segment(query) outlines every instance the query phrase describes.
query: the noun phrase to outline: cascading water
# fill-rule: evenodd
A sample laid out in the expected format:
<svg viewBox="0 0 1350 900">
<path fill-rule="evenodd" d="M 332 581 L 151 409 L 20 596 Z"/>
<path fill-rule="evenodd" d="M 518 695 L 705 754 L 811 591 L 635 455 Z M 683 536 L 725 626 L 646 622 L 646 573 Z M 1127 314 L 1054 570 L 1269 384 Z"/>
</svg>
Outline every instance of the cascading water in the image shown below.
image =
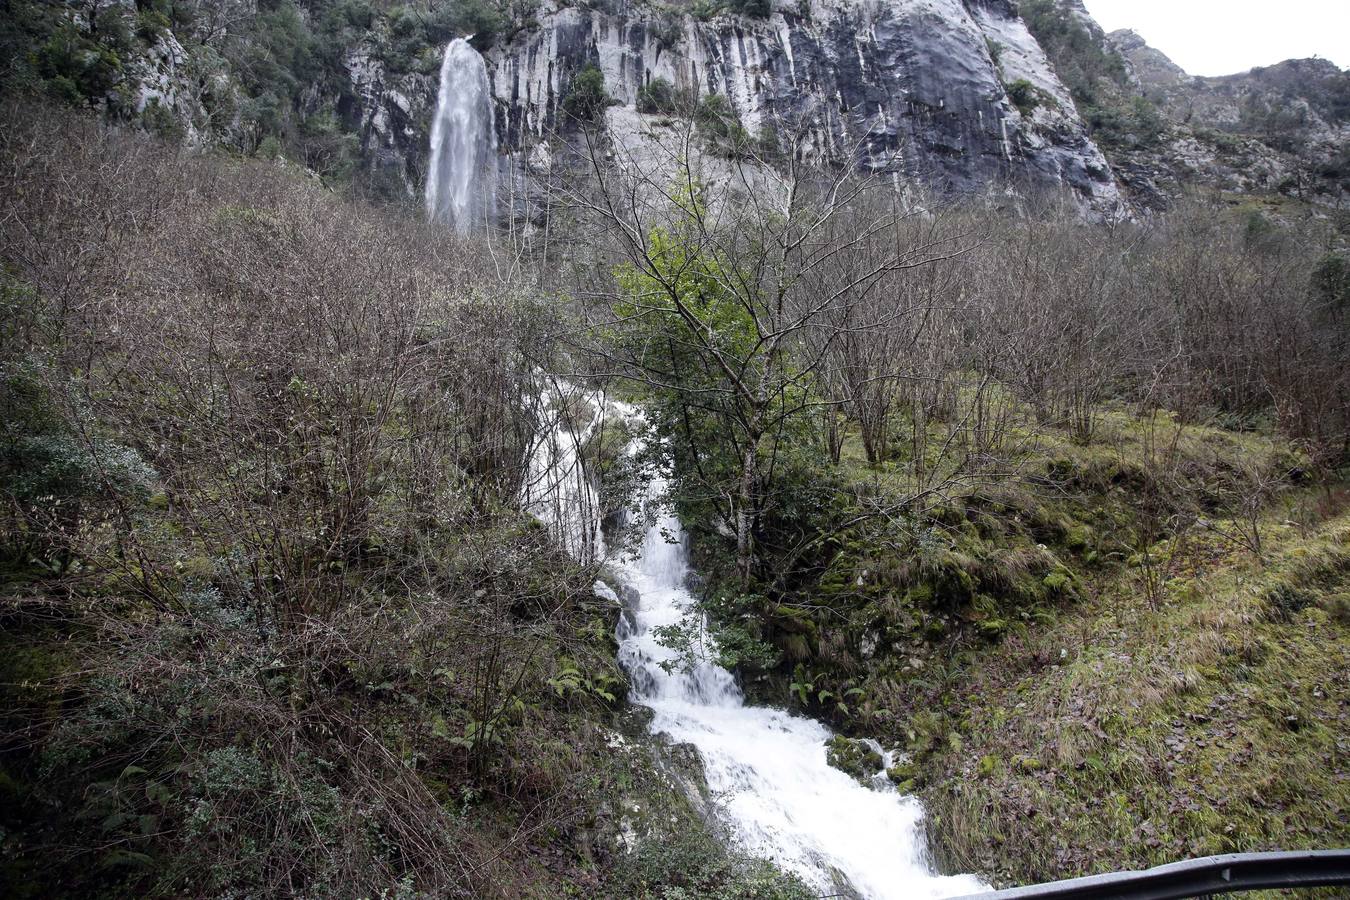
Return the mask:
<svg viewBox="0 0 1350 900">
<path fill-rule="evenodd" d="M 489 222 L 495 213 L 495 157 L 496 143 L 490 87 L 484 58 L 464 39 L 456 39 L 446 47 L 441 68 L 438 98 L 431 134 L 431 154 L 425 198 L 428 217 L 433 221 L 448 224 L 461 234 Z"/>
<path fill-rule="evenodd" d="M 919 828 L 922 812 L 917 800 L 899 795 L 884 778 L 871 790 L 827 764 L 825 744 L 832 734 L 820 723 L 779 710 L 747 706 L 732 673 L 708 661 L 707 646 L 692 671 L 680 666 L 679 654 L 657 641 L 657 628 L 681 623 L 695 613 L 693 599 L 684 586 L 689 570 L 682 525 L 663 501 L 668 480 L 660 472 L 649 479 L 633 510 L 654 515 L 637 552 L 617 558 L 618 573 L 638 592 L 639 602 L 619 623 L 619 659 L 632 678 L 631 700 L 654 710 L 651 730 L 694 745 L 701 755 L 709 787 L 744 850 L 778 863 L 830 896 L 856 896 L 873 900 L 942 897 L 981 891 L 987 887 L 971 876 L 937 876 L 925 863 Z M 572 556 L 588 562 L 603 554 L 595 489 L 581 466 L 579 449 L 593 430 L 602 426 L 606 408 L 602 398 L 585 392 L 569 397 L 556 387 L 540 395 L 541 435 L 530 457 L 530 485 L 523 498 L 523 506 L 547 524 Z M 591 421 L 578 426 L 560 413 L 569 406 L 590 409 Z M 613 402 L 608 407 L 631 421 L 640 421 L 640 412 Z M 643 447 L 636 441 L 627 451 L 636 456 Z M 606 586 L 597 583 L 597 591 L 615 596 Z"/>
<path fill-rule="evenodd" d="M 620 661 L 632 676 L 631 700 L 654 709 L 651 730 L 694 745 L 702 757 L 709 788 L 721 799 L 725 816 L 747 852 L 772 859 L 827 894 L 847 889 L 866 899 L 938 897 L 977 892 L 988 888 L 972 876 L 938 876 L 926 865 L 919 828 L 922 811 L 918 802 L 889 788 L 869 789 L 827 764 L 825 744 L 831 733 L 817 722 L 774 709 L 747 706 L 732 674 L 707 660 L 688 672 L 675 665 L 677 653 L 658 642 L 656 628 L 681 622 L 692 613 L 693 600 L 683 585 L 689 572 L 681 524 L 669 509 L 661 508 L 634 558 L 620 559 L 620 566 L 641 598 L 632 616 L 619 624 Z M 660 503 L 667 485 L 660 475 L 649 482 L 642 504 Z"/>
</svg>

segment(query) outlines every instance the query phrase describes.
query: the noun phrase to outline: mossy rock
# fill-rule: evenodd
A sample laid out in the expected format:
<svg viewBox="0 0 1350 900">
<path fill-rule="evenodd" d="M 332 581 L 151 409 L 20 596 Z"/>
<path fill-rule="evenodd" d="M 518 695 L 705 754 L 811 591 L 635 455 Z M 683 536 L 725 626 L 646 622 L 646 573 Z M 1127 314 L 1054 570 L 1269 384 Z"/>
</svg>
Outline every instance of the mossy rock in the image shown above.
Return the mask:
<svg viewBox="0 0 1350 900">
<path fill-rule="evenodd" d="M 1077 598 L 1076 582 L 1072 572 L 1060 565 L 1042 579 L 1042 583 L 1052 597 L 1064 599 L 1073 599 Z"/>
<path fill-rule="evenodd" d="M 1066 529 L 1064 544 L 1067 549 L 1075 553 L 1082 554 L 1090 550 L 1095 542 L 1095 531 L 1089 526 L 1080 524 L 1071 526 Z"/>
<path fill-rule="evenodd" d="M 948 609 L 955 609 L 972 601 L 976 593 L 976 582 L 969 569 L 971 563 L 968 558 L 951 552 L 945 554 L 934 570 L 926 576 L 924 586 L 928 587 L 928 605 L 938 606 Z M 924 602 L 917 594 L 917 590 L 911 590 L 911 601 L 917 605 Z"/>
<path fill-rule="evenodd" d="M 910 588 L 907 592 L 905 598 L 905 602 L 916 607 L 923 607 L 932 605 L 934 595 L 934 590 L 932 585 L 927 583 L 921 583 Z"/>
<path fill-rule="evenodd" d="M 904 790 L 918 785 L 920 775 L 918 767 L 914 762 L 906 760 L 899 762 L 886 770 L 887 777 L 894 784 L 898 786 L 905 786 Z"/>
<path fill-rule="evenodd" d="M 873 775 L 882 769 L 884 762 L 882 757 L 878 752 L 865 742 L 840 735 L 836 735 L 827 742 L 827 763 L 866 785 Z"/>
<path fill-rule="evenodd" d="M 983 639 L 990 641 L 998 641 L 1005 635 L 1009 627 L 1009 623 L 1005 620 L 1000 618 L 989 618 L 981 621 L 977 623 L 977 628 L 980 635 Z"/>
<path fill-rule="evenodd" d="M 782 604 L 774 604 L 769 613 L 774 625 L 784 631 L 796 634 L 801 634 L 815 637 L 818 631 L 817 623 L 811 618 L 811 612 L 801 607 Z"/>
</svg>

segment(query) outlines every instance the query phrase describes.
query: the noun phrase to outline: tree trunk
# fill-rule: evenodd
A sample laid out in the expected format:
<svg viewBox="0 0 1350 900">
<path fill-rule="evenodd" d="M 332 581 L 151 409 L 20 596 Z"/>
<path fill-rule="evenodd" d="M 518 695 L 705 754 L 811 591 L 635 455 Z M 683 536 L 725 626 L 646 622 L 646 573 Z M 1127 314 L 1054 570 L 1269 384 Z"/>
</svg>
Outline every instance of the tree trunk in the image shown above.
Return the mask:
<svg viewBox="0 0 1350 900">
<path fill-rule="evenodd" d="M 742 459 L 742 468 L 738 492 L 736 516 L 737 566 L 743 590 L 748 589 L 752 573 L 754 552 L 752 526 L 755 516 L 755 491 L 757 476 L 757 457 L 762 435 L 756 431 L 748 436 Z"/>
</svg>

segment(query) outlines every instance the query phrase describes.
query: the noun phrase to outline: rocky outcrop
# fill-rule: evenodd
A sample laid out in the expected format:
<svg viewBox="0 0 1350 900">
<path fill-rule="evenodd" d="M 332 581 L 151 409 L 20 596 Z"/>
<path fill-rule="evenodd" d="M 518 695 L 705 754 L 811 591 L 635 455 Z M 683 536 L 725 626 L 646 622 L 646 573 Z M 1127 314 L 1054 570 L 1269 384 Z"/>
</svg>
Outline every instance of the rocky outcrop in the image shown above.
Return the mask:
<svg viewBox="0 0 1350 900">
<path fill-rule="evenodd" d="M 1087 133 L 1064 86 L 1010 3 L 1003 0 L 819 0 L 776 7 L 766 20 L 723 13 L 707 20 L 624 2 L 608 10 L 550 6 L 540 12 L 536 24 L 486 52 L 496 107 L 499 147 L 522 160 L 569 124 L 561 106 L 577 73 L 592 65 L 603 71 L 606 92 L 619 104 L 608 115 L 611 130 L 630 140 L 654 118 L 636 113 L 638 91 L 658 77 L 693 96 L 723 95 L 746 132 L 757 137 L 793 128 L 803 134 L 802 154 L 830 163 L 852 163 L 912 179 L 946 193 L 969 193 L 1006 183 L 1028 192 L 1047 187 L 1068 188 L 1088 210 L 1100 215 L 1118 215 L 1123 204 L 1109 165 Z M 378 165 L 403 158 L 402 177 L 411 189 L 421 172 L 418 129 L 434 99 L 434 84 L 386 85 L 370 56 L 357 52 L 349 64 L 363 100 L 366 142 Z"/>
<path fill-rule="evenodd" d="M 1115 160 L 1124 178 L 1141 177 L 1165 193 L 1175 193 L 1182 185 L 1199 183 L 1235 192 L 1279 192 L 1334 206 L 1350 198 L 1350 73 L 1323 59 L 1292 60 L 1221 78 L 1191 76 L 1133 31 L 1117 31 L 1108 38 L 1128 61 L 1141 96 L 1159 108 L 1172 128 L 1167 139 L 1149 152 L 1124 154 Z"/>
<path fill-rule="evenodd" d="M 221 31 L 207 18 L 168 19 L 129 0 L 111 0 L 94 19 L 84 7 L 51 8 L 23 0 L 39 25 L 28 53 L 16 55 L 9 81 L 195 145 L 223 145 L 243 154 L 286 157 L 329 179 L 359 178 L 374 196 L 418 201 L 423 194 L 440 55 L 446 41 L 467 30 L 487 29 L 475 39 L 488 63 L 505 196 L 521 196 L 525 174 L 568 162 L 564 143 L 576 128 L 563 109 L 580 72 L 598 69 L 613 105 L 603 117 L 615 152 L 649 150 L 708 98 L 718 97 L 718 117 L 735 135 L 704 154 L 714 171 L 740 148 L 783 152 L 790 134 L 792 152 L 808 159 L 884 172 L 903 187 L 923 185 L 948 194 L 1066 189 L 1091 216 L 1116 216 L 1126 206 L 1163 208 L 1190 183 L 1239 192 L 1281 192 L 1335 206 L 1350 195 L 1350 74 L 1323 60 L 1297 60 L 1224 78 L 1193 78 L 1130 31 L 1107 36 L 1079 0 L 641 0 L 550 0 L 486 14 L 473 0 L 449 0 L 423 15 L 406 7 L 349 6 L 343 16 L 317 16 L 304 0 L 271 15 L 250 1 L 238 5 L 236 25 Z M 681 99 L 657 113 L 637 100 L 660 79 Z"/>
</svg>

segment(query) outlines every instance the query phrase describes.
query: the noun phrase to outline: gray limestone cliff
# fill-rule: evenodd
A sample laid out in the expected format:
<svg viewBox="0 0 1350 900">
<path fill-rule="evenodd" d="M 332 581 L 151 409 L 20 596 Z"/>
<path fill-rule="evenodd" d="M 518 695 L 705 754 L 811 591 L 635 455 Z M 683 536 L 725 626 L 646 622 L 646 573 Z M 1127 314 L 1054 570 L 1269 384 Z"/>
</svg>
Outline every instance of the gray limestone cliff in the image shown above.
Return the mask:
<svg viewBox="0 0 1350 900">
<path fill-rule="evenodd" d="M 197 146 L 220 145 L 247 155 L 275 157 L 376 197 L 418 204 L 423 196 L 440 61 L 446 42 L 471 31 L 487 62 L 501 175 L 515 197 L 524 172 L 566 163 L 579 126 L 564 110 L 580 73 L 597 71 L 612 105 L 601 110 L 609 147 L 632 150 L 667 139 L 711 97 L 737 140 L 706 148 L 710 159 L 756 148 L 834 165 L 860 166 L 947 195 L 982 193 L 1023 196 L 1063 189 L 1093 218 L 1164 209 L 1193 184 L 1235 193 L 1278 193 L 1332 208 L 1350 203 L 1350 73 L 1324 60 L 1295 60 L 1222 78 L 1193 78 L 1132 32 L 1105 33 L 1079 0 L 435 0 L 423 6 L 294 0 L 208 0 L 171 19 L 128 0 L 108 0 L 95 15 L 79 4 L 18 0 L 35 31 L 0 29 L 0 44 L 13 63 L 0 72 L 0 89 L 25 88 Z M 655 84 L 680 99 L 664 106 L 638 102 Z"/>
<path fill-rule="evenodd" d="M 821 160 L 892 171 L 946 193 L 972 193 L 994 185 L 1010 185 L 1023 192 L 1066 187 L 1093 214 L 1118 215 L 1123 203 L 1109 164 L 1091 139 L 1066 89 L 1011 3 L 1001 0 L 819 0 L 775 8 L 767 18 L 755 19 L 724 13 L 705 19 L 623 2 L 607 10 L 545 6 L 536 23 L 486 51 L 500 148 L 519 160 L 570 125 L 561 107 L 576 74 L 589 65 L 601 69 L 606 91 L 616 102 L 606 115 L 611 133 L 629 140 L 659 126 L 661 117 L 637 113 L 638 90 L 658 77 L 694 95 L 722 94 L 749 135 L 789 127 L 805 131 L 804 152 Z M 435 85 L 423 75 L 386 80 L 374 55 L 356 48 L 348 64 L 362 104 L 362 140 L 374 165 L 397 168 L 409 192 L 420 188 L 428 106 L 434 102 Z"/>
</svg>

